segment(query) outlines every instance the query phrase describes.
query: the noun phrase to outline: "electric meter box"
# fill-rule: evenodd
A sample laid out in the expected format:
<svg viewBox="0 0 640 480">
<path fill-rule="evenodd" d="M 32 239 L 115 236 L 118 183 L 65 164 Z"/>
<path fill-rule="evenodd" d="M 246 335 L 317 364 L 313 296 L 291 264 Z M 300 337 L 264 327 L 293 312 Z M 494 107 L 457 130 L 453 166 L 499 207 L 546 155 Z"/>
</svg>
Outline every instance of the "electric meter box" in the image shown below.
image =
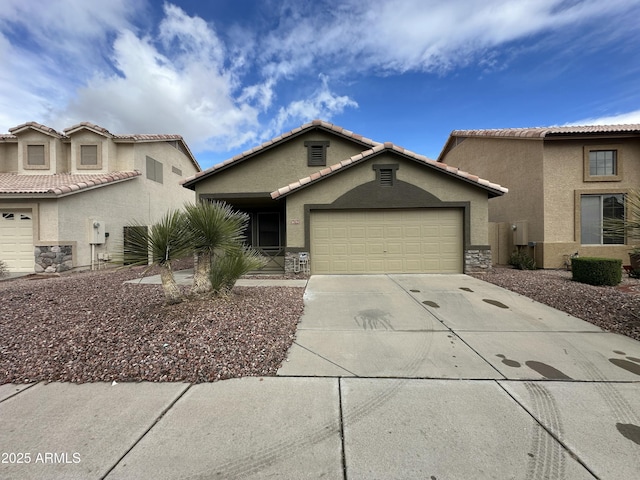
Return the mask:
<svg viewBox="0 0 640 480">
<path fill-rule="evenodd" d="M 89 244 L 104 244 L 106 239 L 105 231 L 105 223 L 103 220 L 95 219 L 89 219 Z"/>
</svg>

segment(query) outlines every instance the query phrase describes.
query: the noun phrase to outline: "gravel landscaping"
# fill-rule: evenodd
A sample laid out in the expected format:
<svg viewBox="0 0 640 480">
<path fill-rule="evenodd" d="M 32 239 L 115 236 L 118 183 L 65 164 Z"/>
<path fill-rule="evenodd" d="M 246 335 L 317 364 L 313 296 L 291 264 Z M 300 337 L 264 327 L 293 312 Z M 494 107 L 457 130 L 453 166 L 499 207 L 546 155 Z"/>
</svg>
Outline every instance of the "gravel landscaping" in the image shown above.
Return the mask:
<svg viewBox="0 0 640 480">
<path fill-rule="evenodd" d="M 285 357 L 295 335 L 296 327 L 303 310 L 303 288 L 283 287 L 236 287 L 225 297 L 198 299 L 171 306 L 164 305 L 164 299 L 160 285 L 123 284 L 125 280 L 138 278 L 143 270 L 139 268 L 116 271 L 77 273 L 46 279 L 29 278 L 0 282 L 0 384 L 42 381 L 66 381 L 78 383 L 94 381 L 169 381 L 206 382 L 235 377 L 274 375 Z"/>
<path fill-rule="evenodd" d="M 587 321 L 605 330 L 625 335 L 640 341 L 640 279 L 630 278 L 624 273 L 621 284 L 615 287 L 593 286 L 571 280 L 571 271 L 559 270 L 519 270 L 505 267 L 492 269 L 489 273 L 474 274 L 475 277 L 508 289 Z"/>
<path fill-rule="evenodd" d="M 235 377 L 274 375 L 284 359 L 294 338 L 297 324 L 303 311 L 303 288 L 287 287 L 236 287 L 225 297 L 194 299 L 174 306 L 166 306 L 160 285 L 123 284 L 123 281 L 141 277 L 142 269 L 137 268 L 115 271 L 73 273 L 54 278 L 32 277 L 0 282 L 0 384 L 42 381 L 66 381 L 80 383 L 94 381 L 169 381 L 206 382 Z M 494 271 L 473 276 L 516 292 L 590 322 L 604 329 L 640 340 L 640 280 L 624 278 L 619 287 L 596 287 L 571 281 L 570 271 L 525 271 L 498 267 Z"/>
</svg>

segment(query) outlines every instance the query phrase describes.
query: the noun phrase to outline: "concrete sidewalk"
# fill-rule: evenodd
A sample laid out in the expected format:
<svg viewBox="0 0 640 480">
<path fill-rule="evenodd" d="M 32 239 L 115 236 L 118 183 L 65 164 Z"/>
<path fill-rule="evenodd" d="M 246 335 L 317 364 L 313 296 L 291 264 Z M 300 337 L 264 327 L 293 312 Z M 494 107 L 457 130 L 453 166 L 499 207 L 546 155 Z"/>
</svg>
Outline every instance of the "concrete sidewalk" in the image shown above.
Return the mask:
<svg viewBox="0 0 640 480">
<path fill-rule="evenodd" d="M 0 449 L 7 461 L 0 464 L 0 478 L 157 479 L 325 478 L 330 479 L 634 479 L 640 473 L 640 342 L 602 331 L 592 325 L 502 289 L 467 276 L 392 275 L 364 277 L 311 277 L 305 295 L 305 311 L 294 343 L 278 377 L 236 379 L 208 384 L 48 384 L 0 386 Z"/>
<path fill-rule="evenodd" d="M 241 278 L 236 281 L 236 286 L 261 286 L 265 287 L 270 286 L 279 286 L 306 287 L 308 279 L 293 279 L 261 278 L 257 277 L 251 278 Z M 184 270 L 179 270 L 174 272 L 174 277 L 179 285 L 191 285 L 193 281 L 194 269 L 188 269 Z M 125 283 L 145 285 L 152 284 L 161 284 L 160 275 L 153 275 L 138 279 L 126 281 Z"/>
</svg>

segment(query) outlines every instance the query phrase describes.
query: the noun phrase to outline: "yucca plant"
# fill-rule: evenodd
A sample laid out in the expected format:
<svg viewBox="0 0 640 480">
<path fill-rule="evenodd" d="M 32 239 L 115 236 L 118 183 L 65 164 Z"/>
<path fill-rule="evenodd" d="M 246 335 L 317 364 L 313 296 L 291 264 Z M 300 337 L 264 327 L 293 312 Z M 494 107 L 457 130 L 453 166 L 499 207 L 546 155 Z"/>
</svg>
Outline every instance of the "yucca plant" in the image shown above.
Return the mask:
<svg viewBox="0 0 640 480">
<path fill-rule="evenodd" d="M 214 267 L 210 270 L 209 279 L 214 292 L 222 292 L 231 290 L 239 278 L 251 271 L 259 269 L 266 265 L 267 259 L 256 250 L 245 246 L 238 246 L 238 248 L 230 249 L 225 252 L 216 252 L 216 257 Z"/>
<path fill-rule="evenodd" d="M 234 210 L 228 204 L 221 202 L 205 202 L 185 205 L 186 220 L 190 231 L 190 236 L 196 257 L 196 265 L 191 293 L 196 294 L 206 293 L 212 290 L 210 274 L 216 253 L 223 258 L 225 253 L 237 250 L 242 243 L 243 234 L 248 222 L 248 215 Z"/>
<path fill-rule="evenodd" d="M 603 225 L 605 233 L 620 238 L 626 238 L 628 242 L 640 244 L 640 190 L 631 190 L 626 196 L 626 205 L 624 218 L 616 219 L 612 218 L 603 220 Z M 637 253 L 640 254 L 640 247 L 636 246 L 631 254 Z"/>
<path fill-rule="evenodd" d="M 131 224 L 127 232 L 127 237 L 125 242 L 124 259 L 128 265 L 158 265 L 160 269 L 161 281 L 166 300 L 169 305 L 182 302 L 182 295 L 173 275 L 172 264 L 174 260 L 181 259 L 193 254 L 193 242 L 188 228 L 185 214 L 177 210 L 170 210 L 156 223 L 147 230 L 142 224 Z"/>
</svg>

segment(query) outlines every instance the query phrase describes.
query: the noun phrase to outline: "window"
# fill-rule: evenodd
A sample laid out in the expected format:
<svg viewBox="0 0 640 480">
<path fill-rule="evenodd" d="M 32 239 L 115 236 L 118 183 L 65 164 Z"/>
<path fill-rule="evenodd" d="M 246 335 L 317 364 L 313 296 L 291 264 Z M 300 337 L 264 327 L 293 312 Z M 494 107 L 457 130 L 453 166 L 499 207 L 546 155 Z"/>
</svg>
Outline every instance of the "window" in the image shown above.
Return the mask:
<svg viewBox="0 0 640 480">
<path fill-rule="evenodd" d="M 624 238 L 606 234 L 603 230 L 603 220 L 608 219 L 624 219 L 624 194 L 604 194 L 602 195 L 581 195 L 581 244 L 585 245 L 590 244 L 601 245 L 620 244 L 624 244 Z"/>
<path fill-rule="evenodd" d="M 148 156 L 147 155 L 146 160 L 146 174 L 147 178 L 151 180 L 159 183 L 163 183 L 163 164 Z"/>
<path fill-rule="evenodd" d="M 97 145 L 80 145 L 80 167 L 96 168 L 100 168 L 99 162 L 98 147 Z"/>
<path fill-rule="evenodd" d="M 395 185 L 396 170 L 399 168 L 399 164 L 390 164 L 388 165 L 373 165 L 373 168 L 376 172 L 376 178 L 379 185 L 387 187 Z"/>
<path fill-rule="evenodd" d="M 329 146 L 330 142 L 328 141 L 305 141 L 304 144 L 307 148 L 308 158 L 308 166 L 326 166 L 326 150 Z"/>
<path fill-rule="evenodd" d="M 257 214 L 258 231 L 257 233 L 258 247 L 280 247 L 280 215 L 276 212 L 267 212 L 263 213 L 261 212 Z"/>
<path fill-rule="evenodd" d="M 46 144 L 27 144 L 24 155 L 24 169 L 49 169 L 49 158 L 47 146 Z"/>
<path fill-rule="evenodd" d="M 593 150 L 589 152 L 590 175 L 593 176 L 617 175 L 617 150 Z"/>
<path fill-rule="evenodd" d="M 590 146 L 584 148 L 584 181 L 617 181 L 621 180 L 620 148 L 615 148 L 609 144 L 604 146 Z"/>
</svg>

